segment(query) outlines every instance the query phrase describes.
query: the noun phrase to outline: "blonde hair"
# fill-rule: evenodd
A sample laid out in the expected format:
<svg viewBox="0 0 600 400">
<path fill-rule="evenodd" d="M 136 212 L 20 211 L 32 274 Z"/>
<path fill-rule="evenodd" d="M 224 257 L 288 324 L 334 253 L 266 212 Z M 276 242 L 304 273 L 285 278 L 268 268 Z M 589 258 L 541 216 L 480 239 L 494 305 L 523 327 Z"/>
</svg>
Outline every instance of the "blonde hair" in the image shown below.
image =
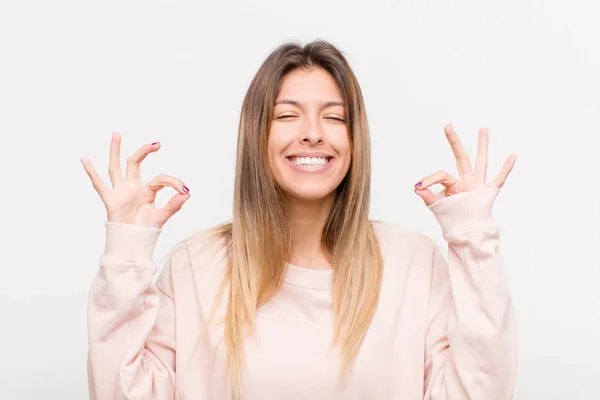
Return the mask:
<svg viewBox="0 0 600 400">
<path fill-rule="evenodd" d="M 360 348 L 377 306 L 381 281 L 383 264 L 377 240 L 369 219 L 370 179 L 370 142 L 363 98 L 358 82 L 343 54 L 327 41 L 315 41 L 303 46 L 293 43 L 282 44 L 268 56 L 254 77 L 245 96 L 240 116 L 232 222 L 218 226 L 213 232 L 221 243 L 225 243 L 228 263 L 224 283 L 229 290 L 225 321 L 224 338 L 228 384 L 231 399 L 240 399 L 242 390 L 243 340 L 254 328 L 256 310 L 269 301 L 282 284 L 290 254 L 291 233 L 290 224 L 286 217 L 284 198 L 268 167 L 267 155 L 267 142 L 275 101 L 285 75 L 295 69 L 321 68 L 330 73 L 340 88 L 346 107 L 352 158 L 348 173 L 336 190 L 334 203 L 323 230 L 321 240 L 323 249 L 333 267 L 332 299 L 334 318 L 334 345 L 339 346 L 341 359 L 340 377 L 346 375 Z"/>
</svg>

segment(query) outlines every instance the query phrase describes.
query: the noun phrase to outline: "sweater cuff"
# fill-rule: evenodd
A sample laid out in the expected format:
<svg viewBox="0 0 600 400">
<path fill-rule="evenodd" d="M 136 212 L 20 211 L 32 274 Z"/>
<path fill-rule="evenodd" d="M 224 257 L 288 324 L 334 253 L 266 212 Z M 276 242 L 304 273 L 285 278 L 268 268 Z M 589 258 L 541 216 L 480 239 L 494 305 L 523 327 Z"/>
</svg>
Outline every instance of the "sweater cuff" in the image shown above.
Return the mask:
<svg viewBox="0 0 600 400">
<path fill-rule="evenodd" d="M 140 265 L 152 263 L 152 257 L 157 240 L 162 229 L 129 224 L 106 222 L 106 243 L 105 247 L 104 258 L 113 262 L 121 264 L 136 264 Z"/>
<path fill-rule="evenodd" d="M 500 189 L 494 188 L 482 188 L 475 190 L 456 194 L 442 199 L 429 206 L 430 209 L 438 221 L 445 237 L 453 236 L 472 231 L 486 230 L 497 226 L 492 216 L 492 208 L 496 198 L 500 192 Z"/>
</svg>

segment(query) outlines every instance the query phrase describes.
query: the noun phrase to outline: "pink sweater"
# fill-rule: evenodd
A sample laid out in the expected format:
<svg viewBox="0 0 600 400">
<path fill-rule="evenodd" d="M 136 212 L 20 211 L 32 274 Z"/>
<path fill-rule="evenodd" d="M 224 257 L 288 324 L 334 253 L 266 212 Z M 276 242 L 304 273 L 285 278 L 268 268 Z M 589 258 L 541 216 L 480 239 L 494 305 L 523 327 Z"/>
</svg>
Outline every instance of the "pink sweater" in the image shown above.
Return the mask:
<svg viewBox="0 0 600 400">
<path fill-rule="evenodd" d="M 502 267 L 498 228 L 491 215 L 492 206 L 499 192 L 495 189 L 480 189 L 446 198 L 430 206 L 441 227 L 449 246 L 448 262 L 430 239 L 416 232 L 401 232 L 379 224 L 374 225 L 385 262 L 379 305 L 345 387 L 336 391 L 338 360 L 336 352 L 329 350 L 332 337 L 331 270 L 312 270 L 290 265 L 283 285 L 277 295 L 257 312 L 257 330 L 245 343 L 245 400 L 327 400 L 508 399 L 512 398 L 517 359 L 516 324 L 507 284 Z M 89 384 L 92 399 L 160 399 L 219 400 L 224 398 L 222 383 L 224 353 L 220 342 L 223 324 L 215 324 L 198 342 L 224 274 L 223 250 L 205 236 L 198 235 L 176 249 L 155 285 L 151 280 L 157 268 L 151 257 L 161 230 L 130 225 L 107 223 L 106 248 L 91 290 L 89 305 Z M 225 301 L 217 309 L 217 320 L 221 320 L 225 311 Z"/>
</svg>

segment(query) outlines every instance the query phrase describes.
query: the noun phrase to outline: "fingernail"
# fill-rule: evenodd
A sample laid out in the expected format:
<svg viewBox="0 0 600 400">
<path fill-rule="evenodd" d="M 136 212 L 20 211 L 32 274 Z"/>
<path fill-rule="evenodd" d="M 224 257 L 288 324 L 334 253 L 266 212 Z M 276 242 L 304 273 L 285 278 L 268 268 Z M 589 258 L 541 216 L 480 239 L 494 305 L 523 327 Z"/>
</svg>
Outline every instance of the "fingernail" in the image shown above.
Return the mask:
<svg viewBox="0 0 600 400">
<path fill-rule="evenodd" d="M 183 186 L 182 189 L 185 193 L 188 193 L 189 192 L 189 188 L 187 186 Z"/>
<path fill-rule="evenodd" d="M 419 183 L 415 184 L 415 188 L 420 188 L 418 187 L 422 186 L 422 182 L 417 182 Z"/>
<path fill-rule="evenodd" d="M 159 143 L 160 142 L 155 142 L 151 143 L 151 145 L 155 145 Z"/>
</svg>

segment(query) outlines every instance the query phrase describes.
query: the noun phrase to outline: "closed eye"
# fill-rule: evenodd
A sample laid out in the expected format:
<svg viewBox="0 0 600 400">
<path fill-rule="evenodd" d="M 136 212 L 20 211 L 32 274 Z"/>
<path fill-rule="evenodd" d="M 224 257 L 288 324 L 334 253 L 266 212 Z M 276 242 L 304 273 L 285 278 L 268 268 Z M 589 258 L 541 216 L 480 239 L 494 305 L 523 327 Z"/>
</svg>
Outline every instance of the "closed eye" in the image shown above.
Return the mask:
<svg viewBox="0 0 600 400">
<path fill-rule="evenodd" d="M 283 115 L 276 118 L 277 119 L 285 119 L 296 118 L 299 116 L 293 115 Z M 344 119 L 340 117 L 325 117 L 325 119 L 328 119 L 342 122 L 346 122 L 345 119 Z"/>
</svg>

